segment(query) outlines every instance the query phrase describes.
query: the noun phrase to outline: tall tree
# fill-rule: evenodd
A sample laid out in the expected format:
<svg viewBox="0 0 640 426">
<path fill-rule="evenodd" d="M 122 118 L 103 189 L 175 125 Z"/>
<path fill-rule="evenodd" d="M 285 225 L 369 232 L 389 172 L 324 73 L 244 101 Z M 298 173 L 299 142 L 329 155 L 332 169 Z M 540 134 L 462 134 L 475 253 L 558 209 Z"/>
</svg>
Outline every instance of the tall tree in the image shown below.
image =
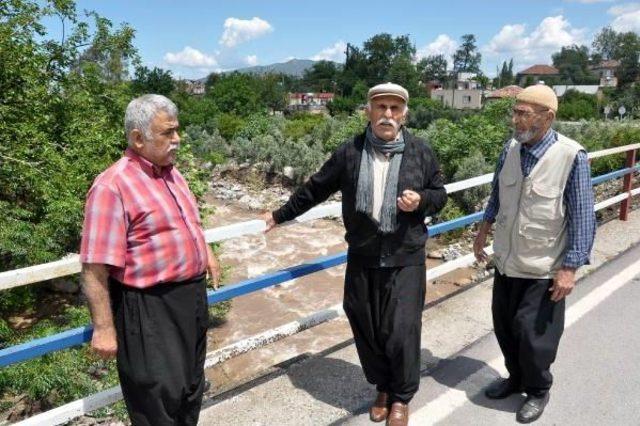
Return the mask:
<svg viewBox="0 0 640 426">
<path fill-rule="evenodd" d="M 465 72 L 480 73 L 481 53 L 477 51 L 475 35 L 471 34 L 466 34 L 461 37 L 462 42 L 460 46 L 453 55 L 453 67 L 454 73 Z"/>
<path fill-rule="evenodd" d="M 604 27 L 595 37 L 592 46 L 595 53 L 600 55 L 602 59 L 607 60 L 614 59 L 618 45 L 618 33 L 610 27 Z"/>
<path fill-rule="evenodd" d="M 389 72 L 391 66 L 395 59 L 401 57 L 411 61 L 415 55 L 416 51 L 415 47 L 410 42 L 408 35 L 399 36 L 394 39 L 389 33 L 374 34 L 374 36 L 364 42 L 362 51 L 366 57 L 367 69 L 367 73 L 366 80 L 369 85 L 373 85 L 382 82 Z"/>
<path fill-rule="evenodd" d="M 419 75 L 415 66 L 407 56 L 397 56 L 393 61 L 385 79 L 401 85 L 407 89 L 411 97 L 417 97 L 423 95 L 423 91 L 420 85 Z"/>
<path fill-rule="evenodd" d="M 619 87 L 624 87 L 636 81 L 640 76 L 640 36 L 633 32 L 619 33 L 609 27 L 605 27 L 601 32 L 597 34 L 594 40 L 593 45 L 594 52 L 603 59 L 614 59 L 620 61 L 620 66 L 616 72 L 618 79 Z"/>
<path fill-rule="evenodd" d="M 564 84 L 593 84 L 599 80 L 589 69 L 590 61 L 589 49 L 585 46 L 572 45 L 563 47 L 560 52 L 552 54 L 553 65 L 559 70 L 560 76 L 560 82 Z"/>
<path fill-rule="evenodd" d="M 637 81 L 640 76 L 640 36 L 633 32 L 627 32 L 618 34 L 618 41 L 617 46 L 614 52 L 614 59 L 618 59 L 620 62 L 620 66 L 617 73 L 619 84 L 622 87 L 626 86 Z"/>
<path fill-rule="evenodd" d="M 217 77 L 219 78 L 213 85 L 207 95 L 213 99 L 220 110 L 228 113 L 232 113 L 239 116 L 247 116 L 253 113 L 258 112 L 266 108 L 266 106 L 261 99 L 259 87 L 260 85 L 255 76 L 236 72 Z"/>
<path fill-rule="evenodd" d="M 497 73 L 497 76 L 494 83 L 496 87 L 503 87 L 508 86 L 514 84 L 515 78 L 513 72 L 513 59 L 509 59 L 511 60 L 507 64 L 507 61 L 503 61 L 502 66 Z"/>
<path fill-rule="evenodd" d="M 168 96 L 174 91 L 175 85 L 170 71 L 155 67 L 151 70 L 145 66 L 140 66 L 135 69 L 135 74 L 134 78 L 131 82 L 132 91 L 136 94 L 142 94 L 149 93 L 160 94 L 166 96 Z"/>
<path fill-rule="evenodd" d="M 335 63 L 331 61 L 318 61 L 309 69 L 305 71 L 303 78 L 303 82 L 311 91 L 322 92 L 331 92 L 335 90 L 336 80 L 338 72 L 338 69 Z"/>
<path fill-rule="evenodd" d="M 441 55 L 432 55 L 420 60 L 417 65 L 417 70 L 420 76 L 421 81 L 424 83 L 435 80 L 443 82 L 447 77 L 447 70 L 448 64 L 444 55 L 440 54 Z"/>
</svg>

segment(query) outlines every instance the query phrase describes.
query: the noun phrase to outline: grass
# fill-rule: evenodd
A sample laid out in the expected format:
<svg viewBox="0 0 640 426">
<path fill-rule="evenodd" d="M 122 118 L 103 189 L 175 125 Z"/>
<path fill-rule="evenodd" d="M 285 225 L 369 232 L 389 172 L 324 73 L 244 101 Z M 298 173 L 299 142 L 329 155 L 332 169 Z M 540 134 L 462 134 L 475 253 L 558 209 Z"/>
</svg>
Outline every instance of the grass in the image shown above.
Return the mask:
<svg viewBox="0 0 640 426">
<path fill-rule="evenodd" d="M 26 396 L 29 406 L 45 411 L 115 386 L 119 383 L 115 360 L 103 361 L 94 355 L 87 344 L 81 346 L 55 352 L 30 360 L 8 366 L 0 369 L 0 419 L 6 416 L 13 405 L 12 401 L 19 397 Z M 54 334 L 90 323 L 90 315 L 86 306 L 64 306 L 60 312 L 50 318 L 39 320 L 27 330 L 13 330 L 4 319 L 0 319 L 0 347 L 6 347 Z M 90 417 L 98 419 L 114 417 L 124 422 L 128 419 L 125 404 L 121 401 L 90 413 Z M 224 323 L 225 318 L 231 307 L 231 300 L 209 306 L 210 326 L 214 327 Z"/>
</svg>

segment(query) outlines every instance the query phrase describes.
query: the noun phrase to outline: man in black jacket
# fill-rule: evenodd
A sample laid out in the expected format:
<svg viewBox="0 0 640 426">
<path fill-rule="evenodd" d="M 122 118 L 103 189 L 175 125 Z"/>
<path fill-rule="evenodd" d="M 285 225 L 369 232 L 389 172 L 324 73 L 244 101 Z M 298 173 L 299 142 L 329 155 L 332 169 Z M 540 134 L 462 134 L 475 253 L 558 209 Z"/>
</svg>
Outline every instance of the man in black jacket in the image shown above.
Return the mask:
<svg viewBox="0 0 640 426">
<path fill-rule="evenodd" d="M 264 214 L 268 232 L 276 225 L 293 219 L 325 200 L 339 189 L 342 193 L 342 210 L 348 246 L 348 257 L 345 279 L 344 308 L 353 331 L 357 350 L 367 380 L 377 387 L 378 395 L 370 410 L 372 421 L 387 421 L 388 425 L 407 425 L 409 415 L 407 405 L 418 389 L 420 377 L 421 316 L 425 301 L 426 275 L 424 250 L 427 237 L 425 218 L 441 210 L 447 200 L 439 165 L 430 147 L 423 141 L 413 136 L 403 127 L 408 109 L 408 92 L 398 84 L 386 83 L 371 88 L 368 93 L 367 115 L 369 122 L 365 132 L 340 146 L 318 172 L 293 194 L 286 204 L 277 210 Z"/>
</svg>

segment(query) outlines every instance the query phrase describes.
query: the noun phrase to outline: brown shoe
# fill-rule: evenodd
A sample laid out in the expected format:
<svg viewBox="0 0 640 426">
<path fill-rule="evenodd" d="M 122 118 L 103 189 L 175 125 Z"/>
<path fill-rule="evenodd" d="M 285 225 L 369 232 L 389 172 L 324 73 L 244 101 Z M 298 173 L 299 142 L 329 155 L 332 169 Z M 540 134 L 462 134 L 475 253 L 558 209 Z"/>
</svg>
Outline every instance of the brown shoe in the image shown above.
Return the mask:
<svg viewBox="0 0 640 426">
<path fill-rule="evenodd" d="M 375 401 L 369 410 L 370 420 L 374 422 L 381 422 L 385 420 L 389 414 L 389 397 L 388 393 L 383 392 L 379 392 Z"/>
<path fill-rule="evenodd" d="M 391 407 L 391 409 L 387 419 L 386 426 L 407 426 L 409 419 L 409 412 L 408 405 L 401 402 L 394 402 Z"/>
</svg>

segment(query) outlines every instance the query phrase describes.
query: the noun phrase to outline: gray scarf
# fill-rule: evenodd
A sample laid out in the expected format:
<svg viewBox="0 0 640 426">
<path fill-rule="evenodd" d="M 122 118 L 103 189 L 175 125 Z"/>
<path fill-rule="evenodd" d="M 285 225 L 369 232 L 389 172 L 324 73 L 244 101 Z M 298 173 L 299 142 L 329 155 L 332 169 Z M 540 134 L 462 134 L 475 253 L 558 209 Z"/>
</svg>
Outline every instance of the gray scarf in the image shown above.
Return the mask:
<svg viewBox="0 0 640 426">
<path fill-rule="evenodd" d="M 396 200 L 399 172 L 405 146 L 403 132 L 400 128 L 398 140 L 391 142 L 385 141 L 375 136 L 369 124 L 366 130 L 366 136 L 361 159 L 357 186 L 356 201 L 356 211 L 372 216 L 373 196 L 373 174 L 374 150 L 379 153 L 392 156 L 389 167 L 381 210 L 379 228 L 384 233 L 393 233 L 396 229 L 396 223 L 397 205 Z"/>
</svg>

